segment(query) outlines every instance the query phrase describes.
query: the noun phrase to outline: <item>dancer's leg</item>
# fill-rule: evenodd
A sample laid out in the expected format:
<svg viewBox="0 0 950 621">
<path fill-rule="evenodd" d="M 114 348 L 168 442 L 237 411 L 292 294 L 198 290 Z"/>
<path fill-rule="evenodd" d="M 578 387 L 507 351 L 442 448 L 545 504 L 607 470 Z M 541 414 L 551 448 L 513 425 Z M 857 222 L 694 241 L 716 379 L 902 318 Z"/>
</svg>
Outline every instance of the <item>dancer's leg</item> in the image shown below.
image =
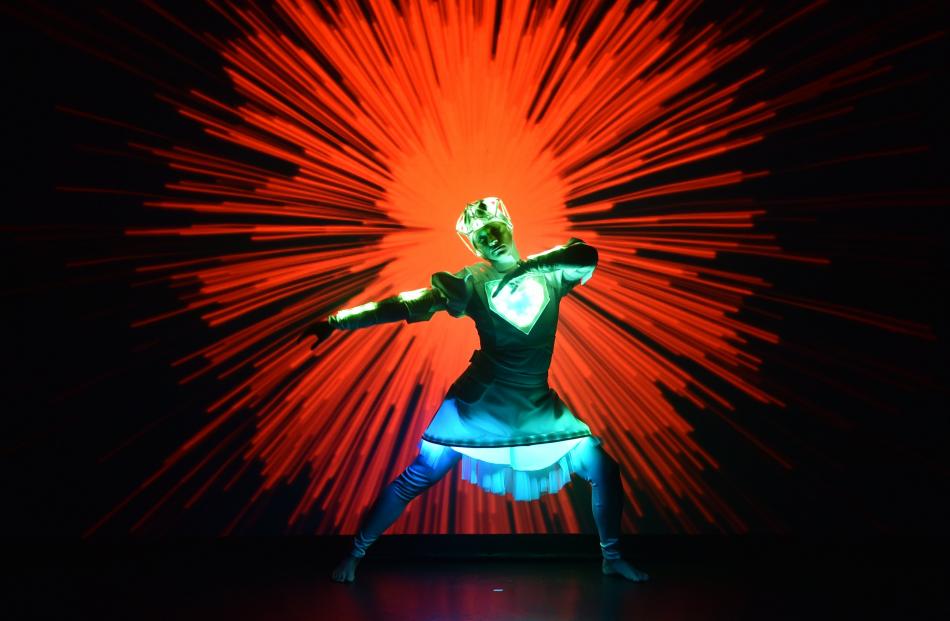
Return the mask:
<svg viewBox="0 0 950 621">
<path fill-rule="evenodd" d="M 351 551 L 334 571 L 332 576 L 335 581 L 350 582 L 354 580 L 356 563 L 365 556 L 368 547 L 390 526 L 396 521 L 410 501 L 440 480 L 461 459 L 461 454 L 446 446 L 432 466 L 421 454 L 392 482 L 384 488 L 362 520 Z"/>
<path fill-rule="evenodd" d="M 591 484 L 592 508 L 593 515 L 598 531 L 603 559 L 611 560 L 621 558 L 619 542 L 622 512 L 622 487 L 618 465 L 602 448 L 591 440 L 586 440 L 578 448 L 577 454 L 580 459 L 581 469 L 576 473 Z"/>
<path fill-rule="evenodd" d="M 640 581 L 648 579 L 647 574 L 635 569 L 620 557 L 620 534 L 623 503 L 623 492 L 619 468 L 616 462 L 604 451 L 602 447 L 591 440 L 586 440 L 579 448 L 577 455 L 582 463 L 577 473 L 591 484 L 592 508 L 594 520 L 598 530 L 603 560 L 603 572 L 607 574 L 618 574 L 630 580 Z"/>
<path fill-rule="evenodd" d="M 383 490 L 365 517 L 354 540 L 354 546 L 351 554 L 359 559 L 365 556 L 366 550 L 401 514 L 410 501 L 440 480 L 461 459 L 461 454 L 449 448 L 445 448 L 433 466 L 429 465 L 421 454 L 391 483 Z"/>
</svg>

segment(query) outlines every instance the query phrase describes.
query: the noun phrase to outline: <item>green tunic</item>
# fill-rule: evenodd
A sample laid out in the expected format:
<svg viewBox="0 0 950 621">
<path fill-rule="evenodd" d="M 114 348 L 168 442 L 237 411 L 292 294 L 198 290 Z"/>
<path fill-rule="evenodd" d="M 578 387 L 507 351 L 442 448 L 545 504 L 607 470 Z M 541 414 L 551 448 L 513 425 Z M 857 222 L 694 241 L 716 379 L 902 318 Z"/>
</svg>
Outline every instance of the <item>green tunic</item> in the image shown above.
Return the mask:
<svg viewBox="0 0 950 621">
<path fill-rule="evenodd" d="M 448 298 L 447 311 L 455 317 L 468 316 L 474 320 L 480 340 L 480 349 L 473 354 L 469 366 L 451 387 L 423 435 L 425 441 L 449 447 L 514 447 L 556 442 L 591 436 L 589 427 L 573 415 L 548 384 L 548 372 L 553 352 L 560 300 L 579 282 L 566 280 L 561 270 L 527 275 L 514 292 L 509 294 L 508 288 L 492 300 L 489 295 L 504 275 L 486 263 L 478 263 L 464 268 L 454 275 L 442 272 L 433 275 L 431 284 Z"/>
</svg>

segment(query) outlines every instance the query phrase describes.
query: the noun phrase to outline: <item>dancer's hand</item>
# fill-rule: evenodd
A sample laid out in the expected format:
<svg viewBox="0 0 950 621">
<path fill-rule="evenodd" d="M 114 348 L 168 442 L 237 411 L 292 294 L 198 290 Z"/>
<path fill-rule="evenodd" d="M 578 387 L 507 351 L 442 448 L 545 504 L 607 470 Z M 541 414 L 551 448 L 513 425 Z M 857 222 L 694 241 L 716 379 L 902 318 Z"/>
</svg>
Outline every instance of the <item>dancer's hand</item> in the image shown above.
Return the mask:
<svg viewBox="0 0 950 621">
<path fill-rule="evenodd" d="M 297 341 L 298 343 L 310 335 L 316 336 L 316 340 L 310 346 L 311 351 L 320 343 L 327 339 L 334 328 L 327 318 L 312 323 L 303 329 Z"/>
<path fill-rule="evenodd" d="M 492 297 L 496 297 L 503 289 L 505 286 L 510 284 L 510 292 L 514 292 L 520 282 L 520 279 L 528 273 L 530 266 L 526 261 L 520 261 L 516 268 L 505 274 L 500 282 L 493 292 Z"/>
</svg>

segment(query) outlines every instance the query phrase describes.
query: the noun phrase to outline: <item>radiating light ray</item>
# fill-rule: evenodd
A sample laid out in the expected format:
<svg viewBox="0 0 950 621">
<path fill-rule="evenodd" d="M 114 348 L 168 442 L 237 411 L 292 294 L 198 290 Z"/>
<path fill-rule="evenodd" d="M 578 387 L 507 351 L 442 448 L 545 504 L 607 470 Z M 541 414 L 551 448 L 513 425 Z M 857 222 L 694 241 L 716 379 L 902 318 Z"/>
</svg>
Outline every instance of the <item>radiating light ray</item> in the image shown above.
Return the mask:
<svg viewBox="0 0 950 621">
<path fill-rule="evenodd" d="M 683 202 L 683 194 L 738 184 L 766 174 L 766 166 L 699 174 L 689 166 L 751 145 L 790 123 L 845 111 L 840 107 L 779 121 L 778 113 L 828 92 L 865 81 L 886 70 L 878 58 L 842 67 L 771 100 L 747 104 L 738 95 L 769 72 L 761 68 L 727 84 L 715 84 L 716 72 L 749 52 L 755 40 L 726 37 L 748 18 L 743 15 L 698 29 L 686 27 L 696 1 L 616 3 L 594 24 L 595 3 L 459 2 L 378 3 L 367 16 L 356 1 L 343 0 L 329 19 L 307 2 L 279 0 L 276 11 L 211 3 L 244 35 L 231 41 L 205 40 L 219 50 L 240 105 L 231 105 L 198 91 L 165 98 L 209 135 L 248 154 L 247 158 L 187 148 L 138 145 L 174 169 L 173 196 L 147 203 L 156 208 L 195 212 L 193 225 L 133 228 L 128 235 L 247 239 L 248 251 L 211 257 L 214 263 L 177 261 L 141 266 L 141 273 L 164 274 L 182 292 L 183 308 L 139 321 L 145 324 L 196 311 L 208 325 L 231 332 L 175 363 L 203 363 L 182 381 L 206 374 L 233 381 L 208 409 L 212 421 L 178 450 L 141 490 L 194 450 L 231 451 L 231 458 L 261 464 L 262 484 L 252 503 L 273 487 L 304 476 L 309 486 L 288 520 L 292 526 L 318 508 L 326 514 L 317 531 L 353 533 L 363 508 L 415 456 L 417 440 L 476 343 L 472 324 L 440 315 L 423 324 L 381 326 L 332 337 L 312 354 L 294 333 L 321 314 L 425 286 L 431 273 L 474 262 L 451 231 L 463 203 L 484 195 L 503 196 L 511 211 L 521 254 L 536 252 L 578 236 L 601 250 L 597 276 L 565 302 L 550 380 L 572 410 L 589 423 L 624 469 L 637 516 L 648 501 L 674 530 L 699 531 L 703 521 L 729 531 L 744 531 L 745 523 L 705 481 L 702 472 L 719 464 L 691 436 L 692 427 L 673 409 L 664 389 L 714 413 L 734 409 L 722 386 L 781 407 L 782 402 L 755 383 L 760 360 L 745 350 L 750 340 L 778 343 L 778 335 L 737 318 L 744 300 L 770 288 L 761 278 L 714 267 L 722 252 L 820 264 L 826 259 L 785 252 L 770 234 L 754 232 L 763 210 L 738 204 L 708 208 Z M 454 480 L 437 486 L 409 507 L 392 532 L 535 532 L 544 530 L 541 506 L 568 533 L 581 524 L 566 494 L 507 508 L 507 502 Z M 249 445 L 233 447 L 216 435 L 228 421 L 250 417 L 256 430 Z M 681 212 L 632 215 L 616 205 L 660 197 L 680 202 Z M 221 468 L 209 475 L 187 502 L 193 504 L 214 484 L 233 485 Z M 759 447 L 787 468 L 789 459 L 758 442 Z M 264 310 L 269 316 L 249 322 L 249 313 Z M 636 520 L 628 514 L 624 528 L 636 531 Z"/>
</svg>

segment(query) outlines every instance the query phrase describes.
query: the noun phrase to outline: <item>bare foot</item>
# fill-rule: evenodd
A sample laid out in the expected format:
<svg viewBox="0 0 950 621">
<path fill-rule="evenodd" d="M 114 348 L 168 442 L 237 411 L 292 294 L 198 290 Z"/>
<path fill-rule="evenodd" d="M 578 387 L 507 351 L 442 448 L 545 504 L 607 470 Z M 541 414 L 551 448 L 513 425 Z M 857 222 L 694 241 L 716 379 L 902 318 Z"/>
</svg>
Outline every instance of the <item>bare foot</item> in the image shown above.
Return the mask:
<svg viewBox="0 0 950 621">
<path fill-rule="evenodd" d="M 602 565 L 602 572 L 606 575 L 617 575 L 631 581 L 638 582 L 646 581 L 650 578 L 646 573 L 636 569 L 623 559 L 608 560 L 604 559 Z"/>
<path fill-rule="evenodd" d="M 340 582 L 354 582 L 355 578 L 355 570 L 360 560 L 360 559 L 352 556 L 348 554 L 338 565 L 333 571 L 331 577 L 333 581 Z"/>
</svg>

